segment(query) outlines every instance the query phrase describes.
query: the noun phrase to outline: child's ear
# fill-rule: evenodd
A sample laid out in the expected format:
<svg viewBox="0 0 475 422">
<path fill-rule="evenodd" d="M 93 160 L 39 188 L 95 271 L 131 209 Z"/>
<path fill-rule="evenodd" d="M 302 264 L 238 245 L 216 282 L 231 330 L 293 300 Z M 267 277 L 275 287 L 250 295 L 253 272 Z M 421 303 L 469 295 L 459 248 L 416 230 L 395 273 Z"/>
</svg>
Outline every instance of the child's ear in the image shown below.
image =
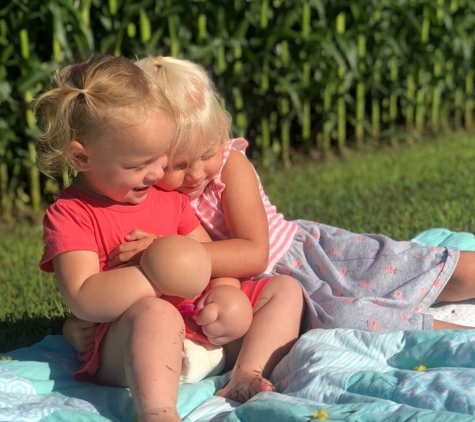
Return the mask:
<svg viewBox="0 0 475 422">
<path fill-rule="evenodd" d="M 74 140 L 69 142 L 67 153 L 68 158 L 71 164 L 75 167 L 77 171 L 82 172 L 89 170 L 89 157 L 88 152 L 82 143 L 76 140 Z"/>
</svg>

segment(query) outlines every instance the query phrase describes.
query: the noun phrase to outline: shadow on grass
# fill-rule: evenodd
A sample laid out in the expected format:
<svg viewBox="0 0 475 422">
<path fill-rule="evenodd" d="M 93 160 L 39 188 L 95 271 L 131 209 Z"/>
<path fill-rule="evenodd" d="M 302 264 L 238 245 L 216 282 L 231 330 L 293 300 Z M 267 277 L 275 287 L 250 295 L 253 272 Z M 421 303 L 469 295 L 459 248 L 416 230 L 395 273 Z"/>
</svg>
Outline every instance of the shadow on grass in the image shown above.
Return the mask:
<svg viewBox="0 0 475 422">
<path fill-rule="evenodd" d="M 0 320 L 0 353 L 9 352 L 24 347 L 28 347 L 42 340 L 47 335 L 55 335 L 62 334 L 62 326 L 66 317 L 53 317 L 55 318 L 25 316 L 25 317 L 8 320 Z"/>
</svg>

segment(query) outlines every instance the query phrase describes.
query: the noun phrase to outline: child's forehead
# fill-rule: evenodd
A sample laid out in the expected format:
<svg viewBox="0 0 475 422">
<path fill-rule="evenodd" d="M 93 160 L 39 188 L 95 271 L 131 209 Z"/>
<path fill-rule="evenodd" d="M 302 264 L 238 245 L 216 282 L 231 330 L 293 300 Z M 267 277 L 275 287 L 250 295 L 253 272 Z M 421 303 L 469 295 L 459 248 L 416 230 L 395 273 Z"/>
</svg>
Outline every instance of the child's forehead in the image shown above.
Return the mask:
<svg viewBox="0 0 475 422">
<path fill-rule="evenodd" d="M 173 155 L 173 161 L 177 162 L 180 161 L 188 161 L 195 160 L 206 154 L 213 152 L 219 145 L 216 141 L 212 140 L 214 141 L 208 142 L 203 142 L 186 149 L 186 151 L 180 150 L 176 151 Z"/>
</svg>

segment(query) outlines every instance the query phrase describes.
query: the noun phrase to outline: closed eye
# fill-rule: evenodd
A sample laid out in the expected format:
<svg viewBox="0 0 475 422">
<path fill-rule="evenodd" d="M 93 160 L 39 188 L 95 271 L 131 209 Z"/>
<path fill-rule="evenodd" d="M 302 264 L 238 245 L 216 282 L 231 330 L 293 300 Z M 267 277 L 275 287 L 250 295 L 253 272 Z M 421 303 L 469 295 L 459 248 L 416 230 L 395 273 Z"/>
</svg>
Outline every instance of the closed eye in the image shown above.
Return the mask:
<svg viewBox="0 0 475 422">
<path fill-rule="evenodd" d="M 175 171 L 184 170 L 188 167 L 188 163 L 184 162 L 180 163 L 179 163 L 172 165 L 174 166 L 169 167 L 167 166 L 166 170 L 169 171 Z"/>
<path fill-rule="evenodd" d="M 212 159 L 216 154 L 214 153 L 212 154 L 210 154 L 202 156 L 201 159 L 202 161 L 206 161 Z"/>
</svg>

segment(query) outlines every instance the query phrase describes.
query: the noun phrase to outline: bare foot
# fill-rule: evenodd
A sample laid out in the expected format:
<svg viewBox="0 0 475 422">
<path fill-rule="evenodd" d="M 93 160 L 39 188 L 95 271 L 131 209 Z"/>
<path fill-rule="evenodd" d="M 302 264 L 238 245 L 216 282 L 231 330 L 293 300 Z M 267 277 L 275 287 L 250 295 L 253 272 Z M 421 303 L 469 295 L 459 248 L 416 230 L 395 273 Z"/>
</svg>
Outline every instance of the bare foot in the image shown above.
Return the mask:
<svg viewBox="0 0 475 422">
<path fill-rule="evenodd" d="M 152 410 L 148 411 L 135 420 L 138 422 L 181 422 L 181 419 L 178 414 L 175 408 L 159 408 Z"/>
<path fill-rule="evenodd" d="M 274 387 L 270 381 L 262 377 L 261 372 L 255 371 L 251 373 L 241 372 L 232 373 L 231 377 L 227 384 L 215 394 L 218 396 L 224 397 L 235 401 L 243 403 L 245 402 L 260 392 L 272 392 L 276 391 Z"/>
</svg>

